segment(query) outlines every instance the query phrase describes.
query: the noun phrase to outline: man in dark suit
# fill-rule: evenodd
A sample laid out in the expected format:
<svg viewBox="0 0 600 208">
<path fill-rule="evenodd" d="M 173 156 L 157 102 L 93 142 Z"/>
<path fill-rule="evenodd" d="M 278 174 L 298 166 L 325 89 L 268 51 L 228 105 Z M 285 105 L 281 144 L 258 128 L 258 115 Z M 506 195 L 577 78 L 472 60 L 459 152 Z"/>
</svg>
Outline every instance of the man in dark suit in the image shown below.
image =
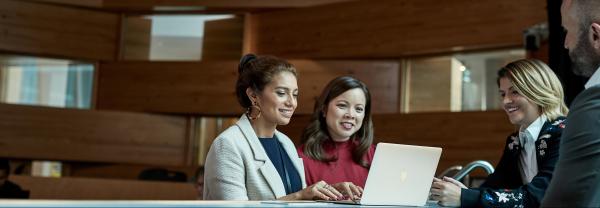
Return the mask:
<svg viewBox="0 0 600 208">
<path fill-rule="evenodd" d="M 567 120 L 567 126 L 563 132 L 560 145 L 559 158 L 553 178 L 542 202 L 542 207 L 600 207 L 600 73 L 598 69 L 600 65 L 600 0 L 564 0 L 561 7 L 562 23 L 567 33 L 564 46 L 569 50 L 569 55 L 573 63 L 573 70 L 576 74 L 591 78 L 585 85 L 585 90 L 578 95 L 573 102 Z"/>
</svg>

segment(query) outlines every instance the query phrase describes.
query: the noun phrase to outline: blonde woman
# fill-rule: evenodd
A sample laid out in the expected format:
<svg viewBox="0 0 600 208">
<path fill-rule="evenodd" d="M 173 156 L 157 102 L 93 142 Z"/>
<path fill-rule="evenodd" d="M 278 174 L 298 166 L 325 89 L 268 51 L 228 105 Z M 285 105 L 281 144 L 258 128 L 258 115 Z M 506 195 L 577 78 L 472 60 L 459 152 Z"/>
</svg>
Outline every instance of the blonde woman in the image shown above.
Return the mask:
<svg viewBox="0 0 600 208">
<path fill-rule="evenodd" d="M 461 183 L 451 178 L 434 179 L 431 191 L 432 197 L 442 205 L 447 206 L 476 207 L 538 207 L 550 182 L 558 159 L 560 138 L 565 125 L 564 120 L 568 110 L 563 100 L 564 96 L 561 83 L 548 66 L 539 60 L 523 59 L 508 64 L 499 71 L 497 80 L 504 110 L 507 114 L 510 122 L 518 127 L 518 131 L 508 136 L 502 157 L 495 170 L 478 189 L 469 189 Z"/>
</svg>

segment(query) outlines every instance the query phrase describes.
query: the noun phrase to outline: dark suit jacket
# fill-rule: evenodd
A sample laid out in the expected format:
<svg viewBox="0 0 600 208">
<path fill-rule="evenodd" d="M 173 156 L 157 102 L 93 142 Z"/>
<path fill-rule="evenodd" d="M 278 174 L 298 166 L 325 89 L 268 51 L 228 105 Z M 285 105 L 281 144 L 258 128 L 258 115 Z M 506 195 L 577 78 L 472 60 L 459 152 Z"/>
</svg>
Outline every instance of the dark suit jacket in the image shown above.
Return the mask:
<svg viewBox="0 0 600 208">
<path fill-rule="evenodd" d="M 600 86 L 596 86 L 587 89 L 580 93 L 573 102 L 567 120 L 569 127 L 565 129 L 561 143 L 560 155 L 555 172 L 555 176 L 550 185 L 547 193 L 542 203 L 542 207 L 600 207 Z"/>
<path fill-rule="evenodd" d="M 535 143 L 536 151 L 536 157 L 538 165 L 538 173 L 529 184 L 523 184 L 520 171 L 519 163 L 519 159 L 522 149 L 519 142 L 518 131 L 508 136 L 503 155 L 495 170 L 478 189 L 462 189 L 461 194 L 461 206 L 466 207 L 539 207 L 541 201 L 548 185 L 552 177 L 555 166 L 558 159 L 560 139 L 562 131 L 565 126 L 564 122 L 565 118 L 561 117 L 553 121 L 549 121 L 545 122 Z"/>
</svg>

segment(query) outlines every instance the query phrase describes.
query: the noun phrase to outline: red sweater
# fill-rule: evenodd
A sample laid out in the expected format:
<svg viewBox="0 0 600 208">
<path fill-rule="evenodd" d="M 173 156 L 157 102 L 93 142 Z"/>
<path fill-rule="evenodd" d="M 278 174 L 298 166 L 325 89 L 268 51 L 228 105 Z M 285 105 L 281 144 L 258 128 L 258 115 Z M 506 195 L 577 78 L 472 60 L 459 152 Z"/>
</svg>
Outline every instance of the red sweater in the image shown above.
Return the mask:
<svg viewBox="0 0 600 208">
<path fill-rule="evenodd" d="M 306 183 L 309 186 L 321 180 L 325 181 L 329 184 L 333 184 L 341 182 L 351 182 L 359 186 L 364 188 L 365 183 L 368 175 L 369 170 L 354 162 L 352 158 L 352 151 L 354 144 L 350 141 L 345 142 L 328 143 L 324 146 L 325 152 L 329 155 L 337 156 L 337 161 L 327 162 L 323 162 L 315 160 L 303 154 L 304 144 L 297 148 L 298 154 L 303 159 L 305 171 Z M 365 155 L 365 159 L 370 164 L 372 161 L 376 146 L 372 145 Z"/>
</svg>

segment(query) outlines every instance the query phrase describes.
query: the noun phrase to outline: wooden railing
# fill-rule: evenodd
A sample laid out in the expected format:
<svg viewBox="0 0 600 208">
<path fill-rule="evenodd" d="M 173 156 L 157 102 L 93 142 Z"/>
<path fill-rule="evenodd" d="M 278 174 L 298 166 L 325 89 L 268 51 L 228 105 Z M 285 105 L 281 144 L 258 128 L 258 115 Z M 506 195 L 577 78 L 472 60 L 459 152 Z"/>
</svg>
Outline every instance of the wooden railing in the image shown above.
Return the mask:
<svg viewBox="0 0 600 208">
<path fill-rule="evenodd" d="M 29 199 L 89 199 L 100 200 L 104 199 L 119 200 L 193 200 L 197 199 L 197 192 L 192 183 L 159 182 L 151 181 L 122 180 L 112 179 L 74 178 L 51 178 L 11 175 L 9 180 L 19 185 L 22 189 L 30 192 Z"/>
<path fill-rule="evenodd" d="M 175 166 L 192 165 L 192 160 L 189 129 L 190 123 L 189 119 L 181 117 L 124 112 L 66 109 L 5 104 L 0 104 L 0 157 L 30 159 L 94 162 Z"/>
</svg>

